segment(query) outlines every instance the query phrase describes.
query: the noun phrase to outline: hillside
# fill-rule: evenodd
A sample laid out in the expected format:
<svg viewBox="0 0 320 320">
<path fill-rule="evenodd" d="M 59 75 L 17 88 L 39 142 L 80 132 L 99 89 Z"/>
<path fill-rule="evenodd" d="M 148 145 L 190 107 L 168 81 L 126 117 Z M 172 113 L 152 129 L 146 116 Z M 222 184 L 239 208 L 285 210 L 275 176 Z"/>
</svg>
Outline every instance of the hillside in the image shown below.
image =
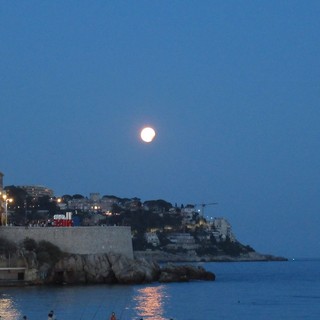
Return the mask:
<svg viewBox="0 0 320 320">
<path fill-rule="evenodd" d="M 9 206 L 9 224 L 14 225 L 34 225 L 49 226 L 54 225 L 54 217 L 58 215 L 63 216 L 67 214 L 72 215 L 73 225 L 84 226 L 111 225 L 130 226 L 132 231 L 133 248 L 137 255 L 143 253 L 162 261 L 174 260 L 179 261 L 200 261 L 269 260 L 280 259 L 269 255 L 262 255 L 258 253 L 249 245 L 240 243 L 232 231 L 232 227 L 225 217 L 215 217 L 210 219 L 203 214 L 204 205 L 198 206 L 190 204 L 177 206 L 161 199 L 142 201 L 138 198 L 122 198 L 112 195 L 101 196 L 97 194 L 91 194 L 89 198 L 76 194 L 72 196 L 66 195 L 59 198 L 42 197 L 29 199 L 27 194 L 18 188 L 12 186 L 6 188 L 7 193 L 14 199 L 13 204 Z"/>
</svg>

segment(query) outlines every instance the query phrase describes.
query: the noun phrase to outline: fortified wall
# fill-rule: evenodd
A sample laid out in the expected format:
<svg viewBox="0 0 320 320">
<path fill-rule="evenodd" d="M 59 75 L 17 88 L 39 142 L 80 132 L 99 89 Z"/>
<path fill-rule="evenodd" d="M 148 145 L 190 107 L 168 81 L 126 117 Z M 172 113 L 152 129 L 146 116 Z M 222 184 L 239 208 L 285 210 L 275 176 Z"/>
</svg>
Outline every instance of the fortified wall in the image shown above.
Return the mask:
<svg viewBox="0 0 320 320">
<path fill-rule="evenodd" d="M 16 227 L 4 226 L 0 228 L 0 235 L 16 243 L 22 242 L 25 238 L 31 238 L 37 241 L 45 240 L 57 245 L 63 252 L 78 254 L 89 254 L 108 253 L 112 252 L 119 253 L 129 258 L 133 259 L 133 251 L 131 233 L 131 228 L 129 227 L 116 226 L 82 227 Z"/>
</svg>

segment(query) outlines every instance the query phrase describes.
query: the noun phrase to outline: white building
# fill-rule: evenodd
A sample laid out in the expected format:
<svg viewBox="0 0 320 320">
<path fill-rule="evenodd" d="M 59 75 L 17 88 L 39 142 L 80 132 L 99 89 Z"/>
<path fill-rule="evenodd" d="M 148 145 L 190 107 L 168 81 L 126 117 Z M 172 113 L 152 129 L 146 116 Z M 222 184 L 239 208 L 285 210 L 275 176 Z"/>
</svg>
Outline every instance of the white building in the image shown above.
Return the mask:
<svg viewBox="0 0 320 320">
<path fill-rule="evenodd" d="M 193 205 L 188 204 L 186 207 L 182 208 L 181 207 L 181 212 L 183 219 L 183 223 L 191 223 L 196 213 L 195 206 Z"/>
<path fill-rule="evenodd" d="M 232 231 L 232 229 L 230 223 L 224 218 L 220 218 L 222 217 L 218 218 L 215 218 L 210 222 L 212 226 L 213 231 L 212 233 L 217 240 L 222 240 L 222 241 L 226 240 L 227 237 L 233 242 L 237 241 Z"/>
<path fill-rule="evenodd" d="M 37 198 L 45 196 L 53 197 L 54 193 L 53 190 L 43 186 L 37 185 L 23 185 L 18 187 L 26 191 L 29 197 Z"/>
<path fill-rule="evenodd" d="M 195 240 L 193 236 L 189 233 L 172 233 L 167 237 L 171 242 L 171 244 L 167 245 L 167 249 L 168 248 L 176 249 L 181 248 L 189 250 L 194 250 L 198 248 L 198 246 L 195 242 Z"/>
<path fill-rule="evenodd" d="M 86 211 L 90 209 L 90 204 L 88 200 L 89 199 L 84 198 L 80 198 L 78 199 L 72 199 L 68 201 L 67 209 L 68 208 L 70 210 L 79 210 Z"/>
<path fill-rule="evenodd" d="M 150 232 L 146 233 L 144 234 L 146 235 L 144 235 L 147 242 L 148 243 L 152 244 L 154 246 L 158 246 L 160 243 L 160 241 L 156 233 Z"/>
</svg>

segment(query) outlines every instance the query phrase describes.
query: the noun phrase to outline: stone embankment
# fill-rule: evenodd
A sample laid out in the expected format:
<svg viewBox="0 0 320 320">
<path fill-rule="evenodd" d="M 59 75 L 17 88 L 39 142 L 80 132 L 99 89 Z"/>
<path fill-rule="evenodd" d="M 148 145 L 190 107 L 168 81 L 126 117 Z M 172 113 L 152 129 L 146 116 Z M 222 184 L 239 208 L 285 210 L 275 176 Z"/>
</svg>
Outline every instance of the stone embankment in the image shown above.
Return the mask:
<svg viewBox="0 0 320 320">
<path fill-rule="evenodd" d="M 194 280 L 215 280 L 215 275 L 211 272 L 206 271 L 205 268 L 188 265 L 180 265 L 176 266 L 172 264 L 161 267 L 156 262 L 142 258 L 140 259 L 131 259 L 123 255 L 112 253 L 107 254 L 95 254 L 87 255 L 71 254 L 66 256 L 58 262 L 52 267 L 48 265 L 44 265 L 38 270 L 29 273 L 34 275 L 34 279 L 29 279 L 29 283 L 38 284 L 103 284 L 138 284 L 156 282 L 178 282 Z M 34 261 L 30 261 L 30 266 L 35 266 Z"/>
</svg>

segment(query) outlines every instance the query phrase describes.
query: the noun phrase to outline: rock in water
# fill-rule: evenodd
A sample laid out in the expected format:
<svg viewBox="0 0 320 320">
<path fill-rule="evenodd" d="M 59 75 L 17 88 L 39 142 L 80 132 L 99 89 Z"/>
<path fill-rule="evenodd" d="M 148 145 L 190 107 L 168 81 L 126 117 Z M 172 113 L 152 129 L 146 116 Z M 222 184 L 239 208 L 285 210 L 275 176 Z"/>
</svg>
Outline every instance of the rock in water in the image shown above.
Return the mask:
<svg viewBox="0 0 320 320">
<path fill-rule="evenodd" d="M 130 259 L 120 254 L 112 253 L 107 254 L 101 254 L 83 255 L 73 254 L 66 256 L 55 265 L 47 282 L 74 284 L 103 283 L 138 284 L 145 283 L 149 283 L 157 281 L 162 282 L 178 282 L 194 280 L 215 280 L 215 275 L 211 272 L 206 271 L 205 268 L 188 265 L 177 265 L 169 264 L 162 268 L 155 262 L 144 259 Z"/>
<path fill-rule="evenodd" d="M 160 273 L 159 282 L 184 282 L 192 280 L 198 280 L 215 281 L 215 274 L 211 272 L 207 271 L 202 267 L 199 266 L 197 267 L 189 265 L 177 265 L 169 264 L 162 268 Z"/>
</svg>

